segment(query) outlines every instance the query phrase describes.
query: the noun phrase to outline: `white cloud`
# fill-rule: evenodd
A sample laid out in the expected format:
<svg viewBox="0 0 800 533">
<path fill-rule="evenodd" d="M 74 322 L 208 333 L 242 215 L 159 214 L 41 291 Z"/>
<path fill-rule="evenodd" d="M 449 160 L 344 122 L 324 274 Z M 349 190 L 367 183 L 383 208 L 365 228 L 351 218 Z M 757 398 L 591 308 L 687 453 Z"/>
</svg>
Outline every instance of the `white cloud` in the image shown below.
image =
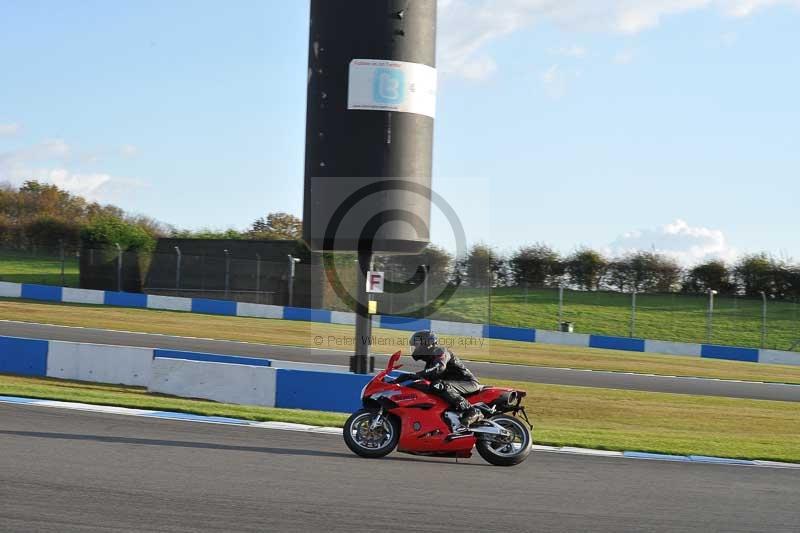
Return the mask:
<svg viewBox="0 0 800 533">
<path fill-rule="evenodd" d="M 21 124 L 17 123 L 0 123 L 0 137 L 7 137 L 14 136 L 20 132 L 22 128 Z"/>
<path fill-rule="evenodd" d="M 551 22 L 567 30 L 578 31 L 603 31 L 622 34 L 636 34 L 659 25 L 664 18 L 703 9 L 715 9 L 729 17 L 747 17 L 760 10 L 777 6 L 789 6 L 800 8 L 800 0 L 501 0 L 439 0 L 440 23 L 439 44 L 439 66 L 444 74 L 483 80 L 495 70 L 485 68 L 495 63 L 484 49 L 497 40 L 540 22 Z M 476 70 L 482 76 L 475 77 Z"/>
<path fill-rule="evenodd" d="M 76 159 L 73 148 L 62 139 L 45 140 L 35 145 L 0 153 L 0 181 L 7 181 L 18 185 L 27 180 L 35 180 L 56 185 L 70 192 L 81 195 L 91 200 L 103 202 L 110 202 L 123 197 L 127 190 L 143 185 L 139 182 L 102 172 L 90 172 L 74 169 L 73 165 Z"/>
<path fill-rule="evenodd" d="M 673 222 L 657 228 L 634 230 L 619 237 L 607 247 L 606 251 L 611 255 L 615 256 L 637 251 L 655 251 L 673 257 L 681 263 L 688 266 L 707 260 L 714 259 L 732 260 L 738 255 L 737 251 L 730 246 L 724 233 L 720 230 L 703 227 L 690 226 L 686 221 L 679 219 Z"/>
<path fill-rule="evenodd" d="M 43 169 L 39 170 L 38 179 L 56 185 L 61 188 L 71 192 L 85 197 L 91 200 L 100 200 L 103 196 L 103 188 L 110 183 L 113 179 L 109 174 L 97 173 L 82 174 L 78 173 L 74 173 L 64 168 L 57 168 L 53 169 Z"/>
</svg>

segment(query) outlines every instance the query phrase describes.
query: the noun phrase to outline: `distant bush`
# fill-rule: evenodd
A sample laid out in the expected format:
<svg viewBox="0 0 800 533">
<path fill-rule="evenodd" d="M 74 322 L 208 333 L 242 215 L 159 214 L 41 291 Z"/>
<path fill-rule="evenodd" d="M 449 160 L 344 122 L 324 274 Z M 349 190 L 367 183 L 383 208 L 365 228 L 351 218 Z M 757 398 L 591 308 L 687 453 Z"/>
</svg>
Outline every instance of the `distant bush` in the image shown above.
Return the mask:
<svg viewBox="0 0 800 533">
<path fill-rule="evenodd" d="M 156 239 L 143 228 L 115 217 L 101 216 L 93 220 L 81 230 L 81 239 L 85 246 L 92 248 L 109 248 L 119 244 L 123 251 L 150 252 L 155 249 Z"/>
</svg>

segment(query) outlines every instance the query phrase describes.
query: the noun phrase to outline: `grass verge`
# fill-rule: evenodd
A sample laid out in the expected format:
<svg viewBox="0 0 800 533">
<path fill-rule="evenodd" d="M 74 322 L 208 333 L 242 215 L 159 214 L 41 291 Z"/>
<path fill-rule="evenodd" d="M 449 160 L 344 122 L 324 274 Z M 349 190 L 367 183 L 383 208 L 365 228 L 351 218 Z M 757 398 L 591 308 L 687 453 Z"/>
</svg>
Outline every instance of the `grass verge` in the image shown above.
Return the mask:
<svg viewBox="0 0 800 533">
<path fill-rule="evenodd" d="M 685 455 L 689 454 L 796 462 L 800 462 L 800 405 L 788 402 L 732 399 L 496 381 L 490 383 L 524 389 L 529 395 L 525 402 L 535 426 L 534 436 L 536 443 L 559 446 L 576 446 L 600 449 L 638 451 Z M 265 421 L 276 421 L 342 427 L 347 415 L 234 405 L 149 394 L 142 388 L 0 375 L 0 395 L 20 396 L 137 408 L 164 410 Z"/>
<path fill-rule="evenodd" d="M 555 328 L 559 318 L 558 289 L 497 288 L 492 290 L 491 307 L 486 289 L 460 288 L 437 315 L 440 319 L 547 329 Z M 643 338 L 696 343 L 707 342 L 707 321 L 708 297 L 704 295 L 676 294 L 637 294 L 635 335 Z M 563 320 L 573 321 L 578 332 L 627 337 L 631 331 L 631 295 L 622 293 L 565 291 L 564 304 L 561 313 Z M 750 298 L 719 295 L 715 300 L 712 343 L 750 347 L 761 346 L 762 302 L 760 297 Z M 766 348 L 788 350 L 800 340 L 800 299 L 793 301 L 772 301 L 768 302 Z"/>
<path fill-rule="evenodd" d="M 66 256 L 64 263 L 64 277 L 61 276 L 61 260 L 57 257 L 39 257 L 22 254 L 0 253 L 0 281 L 52 285 L 62 285 L 70 287 L 79 287 L 79 269 L 78 260 L 73 256 Z"/>
<path fill-rule="evenodd" d="M 45 303 L 11 299 L 0 299 L 0 319 L 182 336 L 199 336 L 216 339 L 346 350 L 352 350 L 353 327 L 347 326 L 276 320 L 205 315 L 191 313 L 69 304 Z M 444 341 L 452 344 L 454 352 L 466 359 L 511 364 L 641 373 L 800 384 L 800 367 L 724 361 L 687 357 L 661 355 L 469 338 L 444 337 Z M 377 344 L 374 348 L 377 353 L 389 353 L 397 349 L 407 349 L 407 332 L 376 329 L 374 333 Z M 318 362 L 342 364 L 341 357 L 326 359 L 320 352 Z"/>
</svg>

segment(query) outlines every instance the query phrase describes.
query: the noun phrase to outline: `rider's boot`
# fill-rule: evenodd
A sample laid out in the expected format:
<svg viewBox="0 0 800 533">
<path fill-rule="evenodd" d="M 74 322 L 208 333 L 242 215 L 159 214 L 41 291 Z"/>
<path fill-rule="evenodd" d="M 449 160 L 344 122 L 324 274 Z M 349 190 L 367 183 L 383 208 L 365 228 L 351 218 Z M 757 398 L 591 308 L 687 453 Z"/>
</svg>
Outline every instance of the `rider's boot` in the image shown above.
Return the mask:
<svg viewBox="0 0 800 533">
<path fill-rule="evenodd" d="M 483 415 L 476 407 L 471 407 L 463 412 L 460 417 L 461 422 L 464 426 L 469 427 L 474 424 L 483 419 Z"/>
</svg>

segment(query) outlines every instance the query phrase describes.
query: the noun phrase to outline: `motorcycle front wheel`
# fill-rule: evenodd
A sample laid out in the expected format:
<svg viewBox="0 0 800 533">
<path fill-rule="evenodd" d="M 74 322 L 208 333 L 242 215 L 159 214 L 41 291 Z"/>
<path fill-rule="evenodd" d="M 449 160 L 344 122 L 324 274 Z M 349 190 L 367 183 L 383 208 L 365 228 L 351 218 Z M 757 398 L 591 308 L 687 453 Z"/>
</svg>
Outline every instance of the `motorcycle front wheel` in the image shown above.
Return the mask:
<svg viewBox="0 0 800 533">
<path fill-rule="evenodd" d="M 344 425 L 343 432 L 344 439 L 349 449 L 359 456 L 367 458 L 381 458 L 392 452 L 398 444 L 400 436 L 400 429 L 398 423 L 391 417 L 384 415 L 376 426 L 374 422 L 379 413 L 373 410 L 363 409 L 351 415 Z"/>
<path fill-rule="evenodd" d="M 522 421 L 515 417 L 507 415 L 498 415 L 490 418 L 491 421 L 501 426 L 512 434 L 510 439 L 498 440 L 478 440 L 476 448 L 481 457 L 492 465 L 501 466 L 511 466 L 519 464 L 525 460 L 531 452 L 532 446 L 532 435 L 528 428 Z"/>
</svg>

